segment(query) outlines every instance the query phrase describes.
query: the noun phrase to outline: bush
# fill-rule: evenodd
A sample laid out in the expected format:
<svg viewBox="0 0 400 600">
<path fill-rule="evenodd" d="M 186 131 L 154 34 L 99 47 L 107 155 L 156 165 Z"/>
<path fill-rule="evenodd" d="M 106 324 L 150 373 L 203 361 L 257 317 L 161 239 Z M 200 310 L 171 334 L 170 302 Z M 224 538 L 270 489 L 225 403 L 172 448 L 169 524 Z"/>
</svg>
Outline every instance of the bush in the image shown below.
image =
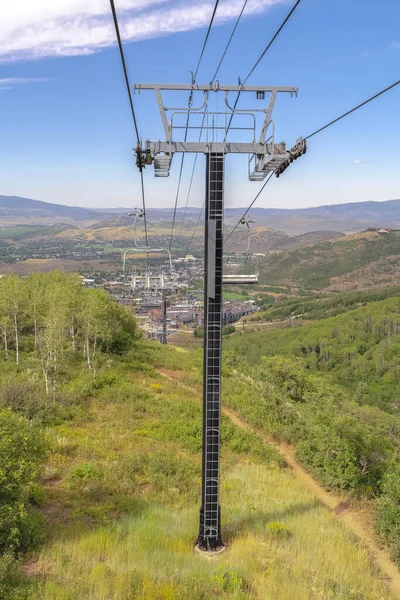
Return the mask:
<svg viewBox="0 0 400 600">
<path fill-rule="evenodd" d="M 26 600 L 28 596 L 27 588 L 23 583 L 19 566 L 10 552 L 5 552 L 0 558 L 0 598 L 3 600 Z"/>
<path fill-rule="evenodd" d="M 239 592 L 243 590 L 243 580 L 241 576 L 237 572 L 233 570 L 225 571 L 221 568 L 218 574 L 214 576 L 214 580 L 223 591 L 232 593 Z"/>
<path fill-rule="evenodd" d="M 31 380 L 19 374 L 15 374 L 4 381 L 0 389 L 0 407 L 9 408 L 29 419 L 36 417 L 43 407 L 44 403 L 43 395 L 41 385 L 38 381 Z"/>
<path fill-rule="evenodd" d="M 10 410 L 0 410 L 0 551 L 22 552 L 37 544 L 38 540 L 37 520 L 28 511 L 28 499 L 27 488 L 38 479 L 41 464 L 46 454 L 46 444 L 41 434 L 29 423 L 24 418 L 17 416 Z"/>
<path fill-rule="evenodd" d="M 71 469 L 71 470 L 68 476 L 69 481 L 72 487 L 86 492 L 95 490 L 102 483 L 104 476 L 103 472 L 98 466 L 91 463 L 83 463 Z"/>
<path fill-rule="evenodd" d="M 382 486 L 382 495 L 378 502 L 379 512 L 377 522 L 377 527 L 378 531 L 384 540 L 389 546 L 392 558 L 400 566 L 400 465 L 393 463 L 383 477 Z"/>
<path fill-rule="evenodd" d="M 34 506 L 42 506 L 44 502 L 45 498 L 45 494 L 42 485 L 36 482 L 34 482 L 28 487 L 27 491 L 28 501 Z"/>
</svg>

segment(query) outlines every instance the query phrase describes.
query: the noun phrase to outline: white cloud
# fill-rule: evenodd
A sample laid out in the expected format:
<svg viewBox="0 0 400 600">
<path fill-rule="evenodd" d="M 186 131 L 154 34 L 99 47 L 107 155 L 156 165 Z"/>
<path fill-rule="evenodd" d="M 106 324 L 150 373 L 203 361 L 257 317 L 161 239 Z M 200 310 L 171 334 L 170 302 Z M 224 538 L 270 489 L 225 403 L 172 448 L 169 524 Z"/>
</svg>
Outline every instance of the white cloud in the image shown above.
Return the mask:
<svg viewBox="0 0 400 600">
<path fill-rule="evenodd" d="M 14 0 L 3 5 L 0 26 L 0 62 L 10 62 L 16 60 L 59 56 L 86 55 L 115 44 L 115 34 L 108 0 L 26 0 Z M 118 0 L 117 7 L 122 38 L 125 42 L 162 36 L 207 26 L 215 3 L 210 0 L 124 0 Z M 220 24 L 236 17 L 240 11 L 244 0 L 223 0 L 218 8 L 214 24 Z M 249 0 L 244 15 L 255 15 L 266 11 L 276 5 L 287 4 L 287 0 Z"/>
<path fill-rule="evenodd" d="M 6 85 L 23 84 L 27 83 L 46 82 L 50 80 L 47 78 L 0 78 L 0 85 Z"/>
<path fill-rule="evenodd" d="M 32 83 L 38 83 L 50 81 L 50 79 L 46 78 L 26 78 L 15 77 L 11 78 L 0 78 L 0 91 L 7 91 L 12 89 L 16 85 Z"/>
</svg>

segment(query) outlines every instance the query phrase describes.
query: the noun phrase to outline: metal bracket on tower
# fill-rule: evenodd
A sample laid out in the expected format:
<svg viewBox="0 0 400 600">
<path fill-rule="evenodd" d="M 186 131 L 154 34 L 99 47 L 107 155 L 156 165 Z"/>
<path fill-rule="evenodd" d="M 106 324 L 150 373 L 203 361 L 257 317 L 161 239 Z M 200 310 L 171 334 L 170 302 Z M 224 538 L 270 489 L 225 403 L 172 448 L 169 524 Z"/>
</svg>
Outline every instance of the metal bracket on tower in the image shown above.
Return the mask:
<svg viewBox="0 0 400 600">
<path fill-rule="evenodd" d="M 272 116 L 273 110 L 278 93 L 289 93 L 297 96 L 298 87 L 260 86 L 245 86 L 241 83 L 236 86 L 222 86 L 218 81 L 213 84 L 202 85 L 198 84 L 135 84 L 134 90 L 139 93 L 143 90 L 154 90 L 165 135 L 165 141 L 154 141 L 146 140 L 142 157 L 139 161 L 139 167 L 152 161 L 154 165 L 154 173 L 156 177 L 169 177 L 173 157 L 176 152 L 184 152 L 212 154 L 219 153 L 226 154 L 230 153 L 249 154 L 249 180 L 254 181 L 262 181 L 268 173 L 276 171 L 291 162 L 291 153 L 287 151 L 285 142 L 275 143 L 275 126 Z M 237 109 L 230 105 L 229 96 L 230 92 L 255 93 L 257 99 L 266 101 L 265 108 L 258 108 Z M 188 107 L 166 107 L 162 95 L 163 91 L 189 91 L 192 99 Z M 180 129 L 204 131 L 206 141 L 180 141 L 176 139 Z M 225 93 L 225 111 L 210 111 L 210 94 L 220 92 Z M 201 124 L 179 125 L 179 116 L 186 115 L 203 117 Z M 229 132 L 239 132 L 251 138 L 246 141 L 234 142 L 227 139 Z M 203 98 L 199 106 L 193 106 L 193 92 L 202 92 Z M 263 114 L 263 123 L 258 134 L 256 115 Z M 222 140 L 218 141 L 219 133 Z"/>
</svg>

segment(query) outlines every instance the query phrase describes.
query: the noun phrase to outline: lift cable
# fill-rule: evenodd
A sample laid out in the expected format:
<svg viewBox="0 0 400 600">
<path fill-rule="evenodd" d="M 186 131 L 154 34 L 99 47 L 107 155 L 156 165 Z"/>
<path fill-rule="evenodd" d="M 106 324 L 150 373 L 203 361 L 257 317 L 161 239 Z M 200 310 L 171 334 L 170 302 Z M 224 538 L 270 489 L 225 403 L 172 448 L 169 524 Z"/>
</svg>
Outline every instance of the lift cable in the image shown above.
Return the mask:
<svg viewBox="0 0 400 600">
<path fill-rule="evenodd" d="M 219 72 L 238 26 L 248 2 L 248 0 L 244 0 L 244 3 L 235 24 L 229 39 L 226 45 L 223 53 L 212 79 L 210 83 L 213 84 Z M 192 186 L 193 179 L 197 163 L 198 154 L 196 154 L 195 159 L 193 165 L 191 177 L 186 200 L 184 212 L 180 229 L 182 232 L 186 214 L 187 208 Z M 191 241 L 187 249 L 185 256 L 185 259 L 189 250 L 195 234 L 198 225 L 199 219 L 196 225 L 195 225 Z M 204 126 L 205 116 L 204 114 L 200 130 L 199 139 L 199 143 L 201 140 L 202 133 Z"/>
<path fill-rule="evenodd" d="M 192 84 L 194 84 L 196 80 L 197 75 L 204 53 L 206 46 L 214 20 L 218 6 L 220 0 L 216 0 L 206 35 L 200 55 L 197 64 L 196 69 L 192 78 Z M 176 218 L 177 207 L 181 183 L 185 155 L 183 152 L 181 160 L 180 170 L 177 189 L 174 208 L 172 224 L 169 245 L 169 250 L 171 250 L 173 236 Z M 192 97 L 193 93 L 191 92 L 189 97 L 188 104 L 189 110 L 186 121 L 185 135 L 184 140 L 187 141 L 188 130 L 190 114 L 190 109 L 192 102 Z"/>
<path fill-rule="evenodd" d="M 194 175 L 197 163 L 198 154 L 196 153 L 192 169 L 191 176 L 188 189 L 184 211 L 182 220 L 180 228 L 180 234 L 183 230 L 185 220 L 188 204 L 189 199 L 191 192 Z M 201 129 L 199 138 L 199 142 L 201 141 L 201 137 L 202 129 Z M 204 125 L 204 115 L 203 117 L 203 121 L 202 126 Z"/>
<path fill-rule="evenodd" d="M 364 106 L 373 100 L 377 98 L 400 84 L 400 79 L 394 83 L 379 92 L 341 115 L 315 131 L 304 138 L 306 140 L 316 135 L 355 111 Z M 272 172 L 242 217 L 233 229 L 225 240 L 225 242 L 228 240 L 239 225 L 241 221 L 246 215 L 254 204 L 269 181 L 273 174 Z"/>
<path fill-rule="evenodd" d="M 221 67 L 231 43 L 243 14 L 245 9 L 248 2 L 248 0 L 245 0 L 241 10 L 239 14 L 233 29 L 224 51 L 211 81 L 213 83 L 215 80 Z"/>
<path fill-rule="evenodd" d="M 199 224 L 205 205 L 205 200 L 204 200 L 195 226 L 193 230 L 191 238 L 185 253 L 184 259 L 182 260 L 185 260 L 188 254 L 194 239 L 195 233 Z"/>
<path fill-rule="evenodd" d="M 245 84 L 254 71 L 266 54 L 278 36 L 289 20 L 300 3 L 301 0 L 296 0 L 295 4 L 294 4 L 284 20 L 281 24 L 252 68 L 242 83 Z M 244 214 L 232 230 L 224 241 L 224 244 L 229 239 L 240 224 L 262 192 L 270 180 L 273 174 L 272 172 L 261 188 Z M 225 135 L 225 141 L 232 122 L 234 111 L 232 112 Z M 233 106 L 233 111 L 236 109 L 240 96 L 240 91 L 239 91 Z"/>
<path fill-rule="evenodd" d="M 219 2 L 219 0 L 216 0 L 215 4 L 209 25 L 207 32 L 202 49 L 196 68 L 193 79 L 193 82 L 195 82 L 197 77 L 197 75 L 204 53 L 206 46 L 215 17 Z"/>
<path fill-rule="evenodd" d="M 229 239 L 236 230 L 240 224 L 246 216 L 264 189 L 271 179 L 274 173 L 272 171 L 264 183 L 251 203 L 244 213 L 235 226 L 224 241 L 224 245 Z"/>
<path fill-rule="evenodd" d="M 292 8 L 278 29 L 275 33 L 254 65 L 245 78 L 241 83 L 244 85 L 248 80 L 252 74 L 272 45 L 276 39 L 291 17 L 298 5 L 300 4 L 301 0 L 296 0 L 296 1 Z M 234 113 L 232 112 L 227 128 L 225 136 L 225 141 L 231 125 Z M 233 111 L 236 109 L 241 93 L 239 90 L 233 106 Z"/>
<path fill-rule="evenodd" d="M 125 59 L 116 11 L 114 0 L 110 0 L 110 3 L 118 45 L 127 89 L 133 121 L 137 139 L 137 146 L 140 147 L 140 139 L 136 116 L 134 108 Z M 148 246 L 147 221 L 146 214 L 145 191 L 144 187 L 143 168 L 141 164 L 139 164 L 141 183 L 141 190 L 143 209 L 145 235 L 146 249 Z M 149 257 L 147 254 L 147 261 L 149 264 Z"/>
<path fill-rule="evenodd" d="M 400 80 L 397 81 L 363 102 L 336 118 L 307 136 L 303 139 L 307 140 L 321 132 L 350 114 L 354 112 L 385 93 L 400 84 Z"/>
<path fill-rule="evenodd" d="M 297 0 L 282 23 L 269 42 L 260 56 L 247 75 L 243 83 L 244 85 L 247 81 L 266 54 L 278 36 L 293 14 L 298 5 L 300 4 L 301 0 Z M 259 196 L 270 179 L 270 176 L 260 190 L 248 210 L 249 210 Z M 194 238 L 194 235 L 198 225 L 198 222 L 195 226 L 191 241 L 186 252 L 185 257 L 186 257 Z M 225 136 L 225 140 L 230 127 L 233 116 L 233 112 L 230 118 Z M 235 26 L 234 32 L 246 6 L 246 2 L 243 7 L 238 20 Z M 233 107 L 234 110 L 237 105 L 240 95 L 239 91 Z M 240 225 L 240 220 L 234 229 L 235 230 Z M 218 72 L 218 69 L 213 77 L 215 78 Z M 232 235 L 233 231 L 227 236 L 229 237 Z M 224 55 L 226 54 L 227 48 L 225 49 Z M 249 212 L 247 210 L 245 214 L 242 218 Z M 222 60 L 221 62 L 218 68 L 222 65 Z M 195 169 L 196 160 L 193 167 Z M 230 45 L 231 38 L 228 43 Z M 204 117 L 203 122 L 204 124 Z"/>
<path fill-rule="evenodd" d="M 291 17 L 297 7 L 300 3 L 301 0 L 296 0 L 296 1 L 292 8 L 276 32 L 265 49 L 256 62 L 246 77 L 243 83 L 245 83 L 250 77 L 256 68 L 270 48 L 284 27 Z"/>
</svg>

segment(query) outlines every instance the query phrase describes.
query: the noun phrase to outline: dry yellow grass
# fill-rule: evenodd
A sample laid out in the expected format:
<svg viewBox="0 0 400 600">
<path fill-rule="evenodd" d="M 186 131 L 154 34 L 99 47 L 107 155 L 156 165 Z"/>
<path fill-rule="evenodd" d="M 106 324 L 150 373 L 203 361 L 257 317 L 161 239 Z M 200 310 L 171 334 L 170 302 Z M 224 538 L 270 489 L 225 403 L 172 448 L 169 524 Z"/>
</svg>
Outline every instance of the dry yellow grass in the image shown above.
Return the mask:
<svg viewBox="0 0 400 600">
<path fill-rule="evenodd" d="M 78 530 L 43 549 L 36 568 L 45 574 L 43 586 L 34 592 L 33 600 L 94 600 L 163 599 L 184 598 L 185 585 L 192 586 L 191 600 L 204 597 L 203 590 L 209 590 L 211 598 L 254 598 L 267 600 L 389 600 L 390 594 L 371 562 L 367 553 L 315 499 L 309 492 L 298 485 L 287 470 L 266 468 L 256 464 L 236 464 L 225 478 L 221 498 L 225 526 L 223 536 L 228 545 L 225 553 L 210 561 L 193 553 L 193 535 L 197 528 L 198 512 L 197 507 L 181 511 L 150 507 L 139 514 L 93 531 Z M 226 573 L 238 583 L 227 590 Z"/>
<path fill-rule="evenodd" d="M 306 485 L 295 479 L 290 469 L 276 467 L 255 458 L 228 451 L 229 441 L 224 434 L 221 502 L 224 540 L 227 545 L 226 551 L 212 561 L 193 553 L 193 547 L 198 526 L 198 500 L 186 495 L 183 503 L 173 482 L 160 488 L 145 487 L 128 512 L 108 519 L 108 524 L 90 525 L 69 515 L 71 522 L 57 527 L 52 538 L 28 570 L 35 582 L 29 600 L 212 600 L 217 599 L 256 600 L 388 600 L 393 597 L 366 550 L 318 500 Z M 194 408 L 192 420 L 200 419 L 200 411 L 187 389 L 154 373 L 134 375 L 135 384 L 144 390 L 154 390 L 154 396 L 146 399 L 137 394 L 121 404 L 112 396 L 109 404 L 104 401 L 93 403 L 91 420 L 78 426 L 63 425 L 56 430 L 65 445 L 75 451 L 63 453 L 60 475 L 63 479 L 72 467 L 84 460 L 105 468 L 148 452 L 150 457 L 162 457 L 163 469 L 178 456 L 185 462 L 192 455 L 199 466 L 199 454 L 180 450 L 180 443 L 187 445 L 189 440 L 183 415 L 185 404 Z M 93 499 L 90 493 L 79 501 L 76 497 L 69 510 L 86 510 L 82 504 Z M 171 426 L 174 438 L 163 438 L 163 426 Z M 66 488 L 59 491 L 60 502 L 66 501 Z M 120 477 L 129 482 L 130 474 L 123 472 Z M 58 512 L 57 519 L 63 521 L 63 515 Z"/>
</svg>

